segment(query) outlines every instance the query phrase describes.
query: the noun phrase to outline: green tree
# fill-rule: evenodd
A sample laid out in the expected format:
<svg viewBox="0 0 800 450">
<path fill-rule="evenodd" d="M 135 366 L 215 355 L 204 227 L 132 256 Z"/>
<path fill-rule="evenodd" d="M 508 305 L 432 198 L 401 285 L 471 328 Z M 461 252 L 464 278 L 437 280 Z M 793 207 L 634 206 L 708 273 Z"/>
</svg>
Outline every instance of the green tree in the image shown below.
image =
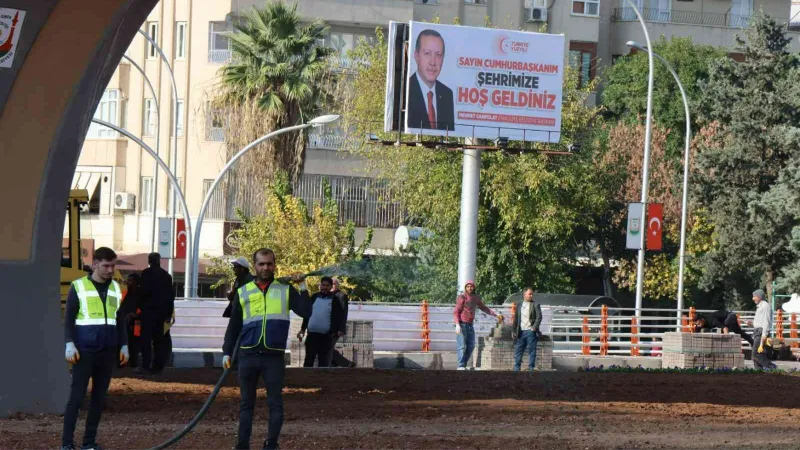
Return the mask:
<svg viewBox="0 0 800 450">
<path fill-rule="evenodd" d="M 772 292 L 772 283 L 782 274 L 793 278 L 798 259 L 797 245 L 800 234 L 800 211 L 796 184 L 800 176 L 800 65 L 797 55 L 789 52 L 790 39 L 785 34 L 785 28 L 775 20 L 761 13 L 754 18 L 743 39 L 737 37 L 737 49 L 745 56 L 745 61 L 720 60 L 712 65 L 708 81 L 703 87 L 701 118 L 703 124 L 718 126 L 718 134 L 698 154 L 698 195 L 707 210 L 714 229 L 716 244 L 703 260 L 703 283 L 706 290 L 724 289 L 728 302 L 760 285 Z"/>
<path fill-rule="evenodd" d="M 499 301 L 528 284 L 541 291 L 568 292 L 574 288 L 567 274 L 574 254 L 573 231 L 582 220 L 578 199 L 583 198 L 581 178 L 591 169 L 586 157 L 550 156 L 539 153 L 526 153 L 510 156 L 501 152 L 484 152 L 482 158 L 479 222 L 477 282 L 481 293 L 488 301 Z M 425 250 L 430 265 L 422 266 L 435 274 L 426 289 L 426 299 L 433 301 L 453 301 L 456 288 L 462 157 L 460 153 L 403 145 L 396 147 L 373 146 L 359 149 L 369 161 L 370 169 L 374 169 L 396 189 L 407 211 L 409 223 L 429 229 L 433 235 L 417 244 Z M 356 72 L 351 95 L 344 97 L 345 127 L 358 135 L 373 133 L 391 141 L 397 136 L 376 133 L 378 118 L 383 116 L 386 69 L 386 45 L 382 33 L 378 31 L 378 44 L 358 46 L 350 55 L 363 63 Z M 554 146 L 535 144 L 535 150 L 564 150 L 567 145 L 582 142 L 584 133 L 595 121 L 600 108 L 586 106 L 586 99 L 596 85 L 579 88 L 577 74 L 568 69 L 565 73 L 561 144 Z"/>
<path fill-rule="evenodd" d="M 648 64 L 648 53 L 640 51 L 618 59 L 605 73 L 605 79 L 602 92 L 602 104 L 613 118 L 631 122 L 640 122 L 646 112 Z M 700 92 L 699 84 L 708 78 L 708 73 L 711 63 L 726 56 L 724 50 L 710 46 L 693 43 L 692 37 L 673 37 L 668 41 L 662 36 L 653 45 L 653 50 L 666 59 L 675 70 L 681 80 L 690 103 L 690 110 L 695 118 L 699 104 Z M 685 115 L 684 106 L 672 76 L 660 61 L 654 61 L 653 116 L 659 125 L 671 131 L 667 141 L 667 154 L 673 160 L 681 158 L 683 154 L 684 143 Z M 694 133 L 699 128 L 692 123 Z"/>
<path fill-rule="evenodd" d="M 290 6 L 281 0 L 269 0 L 263 8 L 255 7 L 245 12 L 243 20 L 235 25 L 235 31 L 229 34 L 232 52 L 231 62 L 219 70 L 220 80 L 213 99 L 213 114 L 225 133 L 227 159 L 258 137 L 278 129 L 303 123 L 319 115 L 326 106 L 337 77 L 330 65 L 329 56 L 333 54 L 333 49 L 317 44 L 327 34 L 328 26 L 321 19 L 304 24 L 295 4 Z M 293 132 L 284 134 L 261 144 L 247 154 L 231 173 L 228 180 L 229 202 L 247 210 L 248 215 L 258 212 L 249 208 L 248 204 L 263 204 L 261 181 L 280 170 L 286 171 L 293 182 L 303 171 L 308 132 Z"/>
<path fill-rule="evenodd" d="M 239 215 L 243 225 L 232 232 L 228 242 L 233 247 L 236 257 L 241 256 L 251 260 L 254 252 L 261 247 L 271 248 L 276 254 L 277 262 L 276 276 L 284 276 L 296 273 L 307 273 L 361 259 L 372 238 L 372 230 L 368 229 L 364 241 L 356 247 L 355 240 L 355 225 L 351 222 L 341 226 L 338 222 L 338 206 L 333 199 L 330 184 L 324 183 L 324 196 L 322 204 L 306 205 L 302 199 L 293 196 L 287 173 L 279 172 L 275 179 L 269 182 L 266 187 L 265 213 L 250 217 Z M 211 273 L 225 274 L 225 281 L 232 281 L 233 274 L 227 258 L 213 258 Z M 315 286 L 318 278 L 309 278 L 309 286 Z"/>
</svg>

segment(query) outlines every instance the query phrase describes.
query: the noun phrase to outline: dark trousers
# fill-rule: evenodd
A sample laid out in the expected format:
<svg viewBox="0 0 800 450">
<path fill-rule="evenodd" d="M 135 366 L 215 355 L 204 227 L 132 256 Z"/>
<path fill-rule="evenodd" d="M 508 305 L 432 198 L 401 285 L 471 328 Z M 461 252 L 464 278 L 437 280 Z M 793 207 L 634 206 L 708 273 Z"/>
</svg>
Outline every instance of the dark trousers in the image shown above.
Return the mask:
<svg viewBox="0 0 800 450">
<path fill-rule="evenodd" d="M 165 323 L 160 317 L 147 315 L 142 317 L 140 342 L 142 358 L 141 363 L 141 368 L 147 370 L 159 371 L 164 368 L 165 362 L 163 358 L 164 354 L 164 335 L 163 328 Z"/>
<path fill-rule="evenodd" d="M 240 354 L 238 372 L 241 396 L 237 449 L 249 449 L 253 418 L 253 412 L 257 395 L 257 387 L 259 378 L 263 378 L 267 392 L 267 401 L 269 409 L 269 425 L 265 448 L 277 448 L 278 439 L 281 431 L 284 416 L 283 412 L 282 393 L 285 371 L 284 354 L 277 353 Z"/>
<path fill-rule="evenodd" d="M 335 349 L 335 346 L 340 337 L 339 338 L 338 334 L 332 337 L 331 363 L 330 366 L 341 367 L 351 367 L 353 363 L 343 356 L 339 351 Z"/>
<path fill-rule="evenodd" d="M 78 412 L 82 405 L 91 378 L 92 386 L 91 401 L 83 437 L 83 445 L 94 444 L 107 392 L 112 375 L 113 368 L 118 360 L 116 348 L 109 348 L 98 352 L 80 352 L 80 359 L 72 368 L 72 376 L 70 394 L 64 415 L 64 419 L 62 439 L 62 446 L 74 444 L 74 433 L 78 416 Z"/>
<path fill-rule="evenodd" d="M 531 330 L 527 330 L 520 333 L 515 344 L 515 357 L 514 370 L 519 371 L 521 367 L 523 352 L 527 351 L 529 358 L 528 369 L 532 371 L 535 367 L 535 363 L 537 352 L 538 334 Z"/>
<path fill-rule="evenodd" d="M 738 334 L 752 346 L 754 342 L 753 337 L 751 336 L 743 330 L 738 322 L 737 315 L 734 313 L 729 314 L 724 323 L 725 327 L 727 327 L 729 331 Z"/>
<path fill-rule="evenodd" d="M 767 349 L 765 348 L 763 353 L 758 353 L 758 348 L 760 344 L 763 331 L 761 328 L 757 328 L 754 330 L 753 339 L 754 341 L 752 349 L 752 360 L 755 368 L 759 369 L 775 369 L 777 366 L 768 359 L 767 355 Z"/>
<path fill-rule="evenodd" d="M 317 358 L 318 367 L 329 367 L 331 360 L 331 353 L 333 349 L 333 340 L 331 335 L 327 333 L 317 333 L 309 332 L 306 338 L 305 346 L 306 354 L 305 353 L 304 367 L 314 367 L 314 362 Z"/>
</svg>

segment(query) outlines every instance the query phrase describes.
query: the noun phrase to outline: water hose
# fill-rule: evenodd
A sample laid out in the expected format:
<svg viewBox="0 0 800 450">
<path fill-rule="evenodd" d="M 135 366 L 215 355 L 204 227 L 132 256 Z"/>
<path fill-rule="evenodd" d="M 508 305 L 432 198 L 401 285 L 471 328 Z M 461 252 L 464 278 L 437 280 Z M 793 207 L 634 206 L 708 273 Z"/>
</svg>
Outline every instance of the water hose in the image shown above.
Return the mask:
<svg viewBox="0 0 800 450">
<path fill-rule="evenodd" d="M 205 415 L 221 389 L 223 382 L 227 377 L 231 369 L 225 369 L 217 382 L 208 398 L 194 418 L 178 433 L 168 440 L 147 450 L 162 450 L 167 448 L 181 440 L 184 437 L 200 422 Z M 239 346 L 239 337 L 237 339 L 231 359 L 231 367 L 235 362 L 238 354 Z"/>
</svg>

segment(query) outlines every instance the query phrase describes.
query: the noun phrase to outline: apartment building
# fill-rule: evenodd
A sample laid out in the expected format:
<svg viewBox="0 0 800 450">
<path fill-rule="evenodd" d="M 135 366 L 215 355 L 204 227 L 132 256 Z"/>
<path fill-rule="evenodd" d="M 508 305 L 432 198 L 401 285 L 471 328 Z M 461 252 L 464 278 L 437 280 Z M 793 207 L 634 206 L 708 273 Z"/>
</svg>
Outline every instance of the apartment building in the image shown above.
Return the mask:
<svg viewBox="0 0 800 450">
<path fill-rule="evenodd" d="M 332 27 L 324 43 L 339 50 L 338 64 L 345 72 L 350 65 L 346 54 L 360 39 L 373 40 L 376 27 L 387 27 L 388 21 L 429 21 L 438 17 L 442 22 L 481 26 L 487 22 L 507 28 L 537 31 L 546 26 L 549 32 L 566 34 L 568 45 L 565 56 L 586 81 L 596 76 L 600 69 L 628 51 L 625 44 L 628 40 L 643 40 L 640 26 L 625 0 L 298 0 L 301 12 L 306 18 L 324 18 Z M 264 4 L 264 0 L 161 0 L 141 29 L 159 43 L 173 68 L 177 90 L 177 172 L 193 221 L 212 181 L 225 163 L 224 133 L 207 106 L 215 94 L 218 70 L 232 57 L 226 33 L 246 9 Z M 134 143 L 107 128 L 92 124 L 82 151 L 72 187 L 89 189 L 91 200 L 82 225 L 82 235 L 93 238 L 95 246 L 110 245 L 124 255 L 140 255 L 151 250 L 153 239 L 153 216 L 166 217 L 170 207 L 168 184 L 163 173 L 155 177 L 153 160 Z M 321 198 L 321 178 L 331 180 L 343 220 L 355 220 L 360 237 L 367 226 L 374 227 L 373 251 L 390 250 L 394 247 L 394 233 L 401 220 L 401 206 L 387 197 L 358 156 L 348 152 L 343 137 L 334 129 L 312 134 L 304 173 L 296 188 L 296 193 L 308 200 Z M 123 59 L 105 91 L 95 117 L 125 127 L 158 151 L 164 160 L 173 165 L 171 148 L 173 121 L 172 82 L 157 50 L 141 36 L 135 37 L 126 55 L 137 65 Z M 633 0 L 643 12 L 651 37 L 692 36 L 698 43 L 729 47 L 754 11 L 761 9 L 789 22 L 791 0 L 648 0 Z M 232 206 L 222 191 L 215 195 L 201 237 L 201 255 L 223 255 L 226 236 L 236 225 Z M 143 68 L 156 93 L 152 93 L 136 66 Z M 793 50 L 800 50 L 800 43 L 793 39 Z"/>
</svg>

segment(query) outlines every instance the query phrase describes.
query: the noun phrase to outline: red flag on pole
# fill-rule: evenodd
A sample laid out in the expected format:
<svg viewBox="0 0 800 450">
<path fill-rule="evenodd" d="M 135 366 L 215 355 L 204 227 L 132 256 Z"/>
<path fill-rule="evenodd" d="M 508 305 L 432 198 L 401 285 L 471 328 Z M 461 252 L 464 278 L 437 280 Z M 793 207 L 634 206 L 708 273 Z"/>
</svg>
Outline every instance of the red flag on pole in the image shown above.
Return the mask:
<svg viewBox="0 0 800 450">
<path fill-rule="evenodd" d="M 176 259 L 186 259 L 187 239 L 185 223 L 185 219 L 176 219 L 177 224 L 176 227 Z"/>
<path fill-rule="evenodd" d="M 663 211 L 663 204 L 652 203 L 647 205 L 647 216 L 648 220 L 647 225 L 647 233 L 646 246 L 647 250 L 662 250 Z"/>
</svg>

